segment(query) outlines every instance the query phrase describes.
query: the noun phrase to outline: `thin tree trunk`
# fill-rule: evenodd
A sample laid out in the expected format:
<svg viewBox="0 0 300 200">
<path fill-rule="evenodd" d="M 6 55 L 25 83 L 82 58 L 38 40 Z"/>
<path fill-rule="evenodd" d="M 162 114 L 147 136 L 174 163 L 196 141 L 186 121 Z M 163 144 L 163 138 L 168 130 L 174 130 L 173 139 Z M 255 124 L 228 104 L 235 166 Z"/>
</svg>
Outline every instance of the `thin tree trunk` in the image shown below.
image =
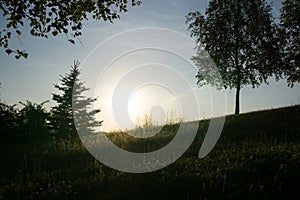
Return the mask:
<svg viewBox="0 0 300 200">
<path fill-rule="evenodd" d="M 240 112 L 240 98 L 241 82 L 241 75 L 242 77 L 241 71 L 241 67 L 238 62 L 238 51 L 236 51 L 236 57 L 235 59 L 237 72 L 236 77 L 236 89 L 235 106 L 235 113 L 237 116 Z"/>
<path fill-rule="evenodd" d="M 235 25 L 234 29 L 235 33 L 235 66 L 237 71 L 236 72 L 236 90 L 235 109 L 235 113 L 237 116 L 240 112 L 240 94 L 242 74 L 241 69 L 242 65 L 243 64 L 239 63 L 239 48 L 241 43 L 240 39 L 239 28 L 238 29 L 240 22 L 239 23 L 240 15 L 240 5 L 238 1 L 234 1 L 236 2 L 235 19 Z"/>
<path fill-rule="evenodd" d="M 235 113 L 237 116 L 240 112 L 240 98 L 241 82 L 241 69 L 240 65 L 236 64 L 237 71 L 236 88 L 235 106 Z M 237 60 L 236 60 L 237 62 L 239 61 Z"/>
<path fill-rule="evenodd" d="M 237 116 L 240 112 L 240 88 L 241 90 L 240 85 L 240 81 L 238 81 L 237 85 L 235 104 L 235 113 Z"/>
</svg>

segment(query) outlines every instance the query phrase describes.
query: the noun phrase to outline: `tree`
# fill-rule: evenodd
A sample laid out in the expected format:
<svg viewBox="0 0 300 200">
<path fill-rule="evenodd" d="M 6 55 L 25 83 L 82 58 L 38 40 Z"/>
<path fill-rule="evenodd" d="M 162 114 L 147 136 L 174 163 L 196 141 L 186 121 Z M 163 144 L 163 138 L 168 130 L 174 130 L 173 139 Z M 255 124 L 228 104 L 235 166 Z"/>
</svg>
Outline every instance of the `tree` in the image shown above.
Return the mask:
<svg viewBox="0 0 300 200">
<path fill-rule="evenodd" d="M 24 106 L 20 111 L 20 128 L 22 132 L 22 137 L 26 140 L 34 141 L 39 140 L 44 140 L 48 138 L 49 132 L 49 128 L 47 124 L 47 122 L 49 119 L 49 114 L 45 109 L 43 106 L 46 103 L 50 101 L 45 101 L 39 104 L 35 103 L 31 103 L 33 102 L 27 100 L 26 103 L 20 102 L 19 103 Z"/>
<path fill-rule="evenodd" d="M 20 116 L 18 108 L 16 108 L 16 105 L 8 105 L 0 99 L 0 131 L 1 143 L 14 142 L 16 142 L 20 140 L 19 127 L 19 116 Z M 2 84 L 0 82 L 0 89 Z"/>
<path fill-rule="evenodd" d="M 191 58 L 199 69 L 197 77 L 199 85 L 210 84 L 216 86 L 221 86 L 225 88 L 236 88 L 235 110 L 235 114 L 239 114 L 240 110 L 240 91 L 244 85 L 252 85 L 252 87 L 257 87 L 263 82 L 268 83 L 268 78 L 274 74 L 279 75 L 278 69 L 276 67 L 280 61 L 279 40 L 276 36 L 276 26 L 271 13 L 271 5 L 264 0 L 211 0 L 204 16 L 198 11 L 188 13 L 186 17 L 186 21 L 192 37 L 196 37 L 197 54 Z M 222 80 L 218 79 L 215 73 L 211 72 L 207 67 L 206 63 L 210 56 L 219 71 Z"/>
<path fill-rule="evenodd" d="M 65 74 L 64 76 L 60 75 L 61 86 L 56 84 L 53 86 L 61 92 L 61 94 L 53 94 L 53 99 L 58 104 L 52 108 L 51 111 L 52 116 L 51 119 L 51 126 L 56 136 L 60 136 L 64 138 L 69 138 L 75 136 L 78 131 L 86 132 L 88 135 L 94 132 L 94 127 L 102 125 L 102 121 L 96 121 L 95 114 L 100 112 L 99 109 L 88 111 L 94 101 L 98 100 L 95 98 L 88 98 L 82 95 L 83 93 L 90 90 L 84 86 L 84 83 L 79 80 L 79 76 L 80 72 L 79 67 L 79 62 L 74 62 L 74 64 L 71 68 L 69 73 Z M 74 121 L 74 116 L 76 116 L 76 128 Z"/>
<path fill-rule="evenodd" d="M 82 22 L 91 18 L 98 20 L 110 21 L 111 22 L 115 19 L 120 17 L 118 13 L 127 12 L 129 2 L 126 0 L 79 0 L 63 0 L 59 1 L 53 0 L 43 0 L 39 1 L 27 0 L 20 1 L 16 0 L 0 0 L 0 12 L 6 20 L 5 26 L 3 30 L 0 30 L 0 47 L 4 48 L 5 52 L 8 54 L 14 53 L 16 58 L 24 57 L 27 58 L 28 54 L 27 52 L 12 48 L 9 44 L 10 39 L 14 36 L 18 37 L 22 34 L 21 27 L 29 26 L 31 35 L 35 37 L 40 37 L 47 38 L 51 35 L 56 36 L 60 34 L 65 34 L 69 42 L 73 44 L 76 43 L 74 39 L 81 35 Z M 131 0 L 131 5 L 134 6 L 141 4 L 139 0 Z"/>
<path fill-rule="evenodd" d="M 289 87 L 293 87 L 295 82 L 300 82 L 300 14 L 299 16 L 300 10 L 300 0 L 286 0 L 283 2 L 283 6 L 281 10 L 280 20 L 281 36 L 283 38 L 284 54 L 284 74 L 286 75 Z"/>
<path fill-rule="evenodd" d="M 17 142 L 21 140 L 21 137 L 19 129 L 20 128 L 19 123 L 19 118 L 20 116 L 19 111 L 16 107 L 16 105 L 8 105 L 6 104 L 0 100 L 0 125 L 1 143 L 8 143 L 13 142 L 13 143 Z"/>
</svg>

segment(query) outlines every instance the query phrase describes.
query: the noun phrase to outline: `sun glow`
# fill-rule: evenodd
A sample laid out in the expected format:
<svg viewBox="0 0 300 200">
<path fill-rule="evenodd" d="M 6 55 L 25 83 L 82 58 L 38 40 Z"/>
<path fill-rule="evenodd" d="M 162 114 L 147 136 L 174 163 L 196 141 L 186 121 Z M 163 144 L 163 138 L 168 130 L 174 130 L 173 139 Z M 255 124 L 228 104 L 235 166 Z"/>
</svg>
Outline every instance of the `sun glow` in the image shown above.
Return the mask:
<svg viewBox="0 0 300 200">
<path fill-rule="evenodd" d="M 128 112 L 131 120 L 135 126 L 142 126 L 150 122 L 146 119 L 151 120 L 151 124 L 156 125 L 161 125 L 166 123 L 171 113 L 179 112 L 180 105 L 176 97 L 172 92 L 161 85 L 153 84 L 149 84 L 138 88 L 134 91 L 133 91 L 128 103 Z"/>
</svg>

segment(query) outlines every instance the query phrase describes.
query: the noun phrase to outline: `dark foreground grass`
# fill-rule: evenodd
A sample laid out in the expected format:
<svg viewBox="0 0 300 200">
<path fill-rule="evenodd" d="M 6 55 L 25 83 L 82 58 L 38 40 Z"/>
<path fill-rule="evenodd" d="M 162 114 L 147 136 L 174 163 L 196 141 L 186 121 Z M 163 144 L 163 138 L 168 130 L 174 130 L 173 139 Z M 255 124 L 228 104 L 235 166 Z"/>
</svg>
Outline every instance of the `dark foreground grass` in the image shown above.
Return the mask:
<svg viewBox="0 0 300 200">
<path fill-rule="evenodd" d="M 208 119 L 200 122 L 197 136 L 188 151 L 178 160 L 164 169 L 155 172 L 143 174 L 130 174 L 121 172 L 108 168 L 94 159 L 78 141 L 61 142 L 55 141 L 39 144 L 1 145 L 1 160 L 0 199 L 132 199 L 236 199 L 300 199 L 300 106 L 294 106 L 285 108 L 249 113 L 238 116 L 227 116 L 224 128 L 221 137 L 213 151 L 203 159 L 198 159 L 197 155 L 209 123 Z M 137 152 L 148 152 L 160 148 L 173 138 L 179 125 L 167 125 L 157 136 L 147 139 L 136 139 L 124 134 L 111 133 L 110 136 L 115 143 L 123 148 Z"/>
</svg>

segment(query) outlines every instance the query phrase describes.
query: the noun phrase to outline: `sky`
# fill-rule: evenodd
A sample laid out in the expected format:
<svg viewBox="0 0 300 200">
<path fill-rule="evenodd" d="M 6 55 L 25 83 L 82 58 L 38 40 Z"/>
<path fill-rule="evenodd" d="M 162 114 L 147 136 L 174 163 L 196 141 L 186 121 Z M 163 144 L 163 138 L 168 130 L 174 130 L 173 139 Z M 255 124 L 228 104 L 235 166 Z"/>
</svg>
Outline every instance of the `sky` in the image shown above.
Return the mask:
<svg viewBox="0 0 300 200">
<path fill-rule="evenodd" d="M 97 117 L 104 120 L 103 130 L 131 128 L 142 121 L 146 114 L 151 115 L 155 124 L 162 124 L 169 120 L 194 120 L 234 113 L 234 98 L 235 90 L 229 91 L 218 91 L 210 87 L 197 88 L 195 76 L 197 71 L 190 59 L 195 52 L 194 48 L 195 42 L 189 36 L 185 22 L 185 17 L 189 11 L 201 10 L 202 14 L 208 4 L 208 0 L 144 0 L 140 6 L 131 8 L 112 24 L 107 22 L 89 20 L 84 22 L 83 35 L 75 45 L 68 43 L 64 35 L 49 39 L 33 38 L 28 34 L 28 28 L 24 27 L 22 37 L 11 40 L 12 46 L 26 49 L 29 53 L 29 59 L 15 60 L 13 56 L 7 56 L 1 49 L 0 54 L 0 79 L 1 85 L 0 98 L 9 104 L 17 104 L 28 100 L 38 103 L 52 99 L 52 93 L 57 93 L 52 84 L 59 84 L 59 75 L 67 73 L 75 59 L 81 62 L 82 72 L 81 77 L 91 89 L 87 95 L 98 97 L 98 101 L 94 103 L 94 108 L 101 108 L 102 112 Z M 269 85 L 263 84 L 258 88 L 244 87 L 241 92 L 241 112 L 247 112 L 293 105 L 300 103 L 300 85 L 296 84 L 292 89 L 288 88 L 285 80 L 276 82 L 271 77 Z M 278 18 L 281 1 L 274 1 L 274 16 Z M 51 101 L 45 105 L 48 110 L 56 102 Z M 0 26 L 3 27 L 3 18 L 1 18 Z"/>
</svg>

